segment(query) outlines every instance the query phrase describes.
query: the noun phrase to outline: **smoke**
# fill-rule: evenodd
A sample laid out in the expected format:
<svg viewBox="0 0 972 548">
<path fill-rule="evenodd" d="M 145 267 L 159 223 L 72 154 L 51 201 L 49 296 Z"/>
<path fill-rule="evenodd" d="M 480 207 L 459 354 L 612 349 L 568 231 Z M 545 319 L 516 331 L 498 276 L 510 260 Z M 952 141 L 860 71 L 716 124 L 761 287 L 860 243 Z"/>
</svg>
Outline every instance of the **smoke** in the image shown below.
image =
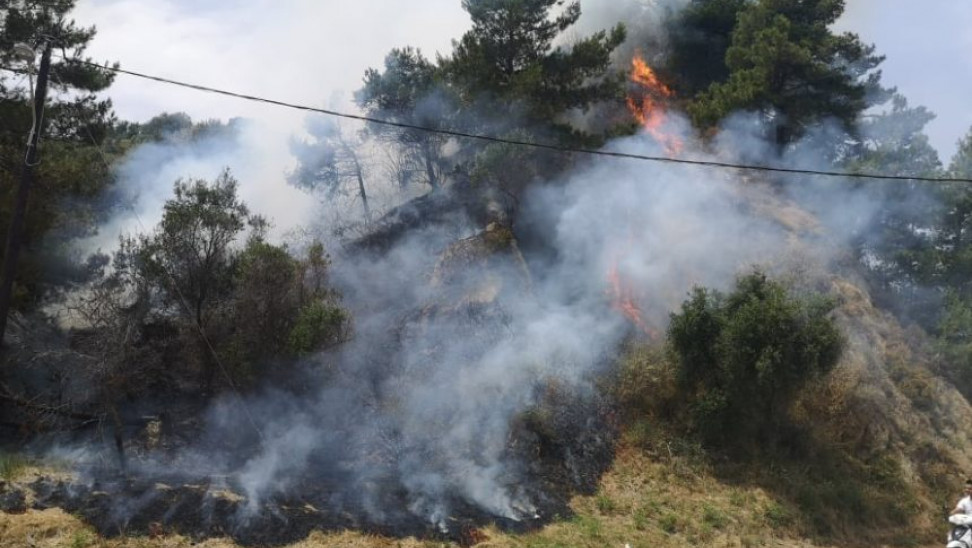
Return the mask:
<svg viewBox="0 0 972 548">
<path fill-rule="evenodd" d="M 627 65 L 635 52 L 640 51 L 653 64 L 668 44 L 669 23 L 677 13 L 689 4 L 689 0 L 609 0 L 605 1 L 582 2 L 582 15 L 576 26 L 571 29 L 574 35 L 586 36 L 602 30 L 611 28 L 619 23 L 625 24 L 628 39 L 614 54 L 615 61 L 621 65 Z"/>
<path fill-rule="evenodd" d="M 160 141 L 142 144 L 130 151 L 114 169 L 115 182 L 103 200 L 115 213 L 99 227 L 96 235 L 78 242 L 77 246 L 81 251 L 113 250 L 117 245 L 119 236 L 150 232 L 160 220 L 165 201 L 171 198 L 174 182 L 180 179 L 214 179 L 227 168 L 239 182 L 239 194 L 242 201 L 249 205 L 252 211 L 271 220 L 271 235 L 278 239 L 288 231 L 308 222 L 314 213 L 313 202 L 308 200 L 306 194 L 287 184 L 279 169 L 292 161 L 286 146 L 286 137 L 278 135 L 257 120 L 232 119 L 226 125 L 216 122 L 214 127 L 197 137 L 169 136 Z"/>
<path fill-rule="evenodd" d="M 818 237 L 834 244 L 820 248 L 811 259 L 821 265 L 833 260 L 831 253 L 865 227 L 880 205 L 853 191 L 819 194 L 816 179 L 795 180 L 772 192 L 764 177 L 705 167 L 591 157 L 558 179 L 537 184 L 526 192 L 516 222 L 543 238 L 550 252 L 546 261 L 524 258 L 512 244 L 496 247 L 489 243 L 503 227 L 485 230 L 467 218 L 415 230 L 382 254 L 352 253 L 336 256 L 331 277 L 355 319 L 355 338 L 338 350 L 316 356 L 303 366 L 308 380 L 299 391 L 269 391 L 243 399 L 232 396 L 209 409 L 205 439 L 172 460 L 152 457 L 139 465 L 149 471 L 176 470 L 190 476 L 232 476 L 247 498 L 244 520 L 291 492 L 315 486 L 333 509 L 358 508 L 377 524 L 416 518 L 446 530 L 451 513 L 468 506 L 510 520 L 532 519 L 539 510 L 529 463 L 511 449 L 513 423 L 542 404 L 546 388 L 558 384 L 584 396 L 596 392 L 591 379 L 616 357 L 619 345 L 636 327 L 618 309 L 610 290 L 617 277 L 627 287 L 645 325 L 660 332 L 694 284 L 726 290 L 739 273 L 757 265 L 770 270 L 784 271 L 795 238 Z M 310 202 L 282 183 L 279 141 L 264 125 L 242 127 L 233 139 L 214 138 L 188 148 L 170 143 L 146 145 L 133 152 L 119 170 L 120 188 L 130 193 L 145 226 L 153 225 L 175 178 L 212 176 L 228 166 L 241 181 L 242 199 L 285 229 L 314 218 L 309 209 L 293 211 L 294 204 Z M 765 141 L 758 117 L 742 114 L 729 120 L 708 146 L 695 142 L 685 120 L 673 115 L 664 131 L 681 135 L 685 158 L 820 167 L 820 143 L 828 140 L 827 125 L 782 157 Z M 645 133 L 611 142 L 608 150 L 664 157 L 666 148 Z M 788 196 L 810 206 L 820 216 L 787 217 Z M 594 8 L 591 20 L 644 7 L 642 3 L 627 3 L 602 12 Z M 105 235 L 131 229 L 131 218 L 118 218 Z"/>
<path fill-rule="evenodd" d="M 337 511 L 350 509 L 381 525 L 418 520 L 448 531 L 452 514 L 470 507 L 495 517 L 516 521 L 533 519 L 541 513 L 532 464 L 511 447 L 514 423 L 545 404 L 544 396 L 550 386 L 561 386 L 581 397 L 595 397 L 593 378 L 615 359 L 621 342 L 643 324 L 653 333 L 663 332 L 669 317 L 694 285 L 727 289 L 738 274 L 757 265 L 772 271 L 785 271 L 795 238 L 806 237 L 810 227 L 785 218 L 787 193 L 828 214 L 815 219 L 831 241 L 844 241 L 864 226 L 877 207 L 853 192 L 816 197 L 812 181 L 799 180 L 782 192 L 770 192 L 764 178 L 730 170 L 590 156 L 560 178 L 536 184 L 525 192 L 516 225 L 544 238 L 550 257 L 542 262 L 504 242 L 500 227 L 482 228 L 464 217 L 414 230 L 385 253 L 351 252 L 336 256 L 331 275 L 355 321 L 355 338 L 337 350 L 314 357 L 294 374 L 302 390 L 270 390 L 250 397 L 231 396 L 209 408 L 203 440 L 175 455 L 150 455 L 135 465 L 145 474 L 183 474 L 189 478 L 228 477 L 247 500 L 237 519 L 243 525 L 291 494 L 314 486 L 322 504 Z M 241 179 L 244 201 L 266 209 L 278 195 L 254 201 L 245 181 L 259 180 L 262 159 L 248 140 L 259 127 L 241 123 L 194 143 L 165 142 L 141 146 L 119 167 L 120 188 L 131 195 L 146 226 L 158 214 L 175 178 L 227 166 Z M 741 114 L 729 120 L 708 146 L 695 141 L 687 120 L 672 114 L 661 131 L 681 138 L 684 158 L 811 167 L 820 163 L 820 143 L 829 140 L 826 127 L 797 145 L 782 160 L 765 140 L 759 117 Z M 666 156 L 666 146 L 646 132 L 610 142 L 608 150 L 643 155 Z M 640 316 L 637 324 L 620 311 L 611 287 L 621 282 Z M 836 245 L 817 250 L 811 260 L 826 265 Z M 118 218 L 114 230 L 132 229 L 131 218 Z M 272 221 L 282 216 L 263 209 Z"/>
<path fill-rule="evenodd" d="M 387 252 L 346 254 L 336 257 L 331 278 L 355 317 L 355 338 L 337 351 L 317 356 L 306 365 L 310 377 L 328 372 L 309 392 L 275 391 L 244 399 L 230 398 L 211 408 L 205 440 L 163 466 L 193 475 L 231 475 L 247 498 L 244 521 L 295 490 L 304 494 L 308 485 L 326 485 L 324 505 L 362 510 L 376 524 L 418 519 L 447 530 L 449 516 L 465 506 L 508 520 L 532 519 L 539 512 L 530 464 L 510 449 L 513 425 L 523 414 L 542 405 L 545 386 L 563 386 L 578 394 L 594 394 L 592 378 L 615 358 L 620 342 L 632 333 L 634 324 L 614 307 L 609 289 L 613 271 L 631 288 L 646 325 L 659 332 L 694 284 L 726 289 L 738 274 L 756 265 L 783 271 L 795 229 L 766 211 L 779 211 L 780 201 L 761 211 L 751 203 L 758 181 L 727 170 L 627 160 L 590 158 L 559 179 L 534 186 L 525 196 L 519 222 L 547 235 L 553 251 L 550 261 L 524 263 L 518 252 L 482 246 L 499 228 L 484 231 L 468 220 L 416 230 Z M 714 142 L 725 149 L 713 156 L 691 140 L 685 121 L 674 116 L 666 131 L 681 133 L 689 158 L 752 160 L 769 151 L 739 118 Z M 665 148 L 646 133 L 611 142 L 610 150 L 663 156 Z M 807 159 L 797 153 L 786 161 L 798 166 Z"/>
</svg>

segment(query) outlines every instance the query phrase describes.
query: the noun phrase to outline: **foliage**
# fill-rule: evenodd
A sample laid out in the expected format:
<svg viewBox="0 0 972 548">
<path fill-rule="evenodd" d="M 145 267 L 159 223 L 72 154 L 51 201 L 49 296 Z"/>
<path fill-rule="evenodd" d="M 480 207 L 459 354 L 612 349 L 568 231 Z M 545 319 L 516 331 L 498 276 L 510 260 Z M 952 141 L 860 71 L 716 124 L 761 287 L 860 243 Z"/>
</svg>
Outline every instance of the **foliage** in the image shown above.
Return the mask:
<svg viewBox="0 0 972 548">
<path fill-rule="evenodd" d="M 803 135 L 808 127 L 827 118 L 838 120 L 851 134 L 858 116 L 869 104 L 878 90 L 879 72 L 872 72 L 884 58 L 874 55 L 874 46 L 865 46 L 855 34 L 835 34 L 828 28 L 843 14 L 843 0 L 758 0 L 739 13 L 725 58 L 729 74 L 727 81 L 713 83 L 688 109 L 699 127 L 713 126 L 732 112 L 740 110 L 758 111 L 774 130 L 769 137 L 781 148 Z"/>
<path fill-rule="evenodd" d="M 106 89 L 112 82 L 113 73 L 56 57 L 52 61 L 39 151 L 40 165 L 35 168 L 26 220 L 24 238 L 14 289 L 14 306 L 23 310 L 38 305 L 44 289 L 74 281 L 84 273 L 75 267 L 76 259 L 66 251 L 72 239 L 91 234 L 101 217 L 97 202 L 98 195 L 112 182 L 96 146 L 103 141 L 113 120 L 110 101 L 99 99 L 95 94 Z M 23 43 L 40 50 L 50 37 L 56 37 L 53 46 L 66 58 L 84 58 L 85 48 L 95 34 L 95 29 L 79 27 L 67 17 L 76 2 L 71 0 L 61 1 L 49 5 L 20 0 L 0 1 L 0 65 L 17 69 L 24 65 L 13 57 L 13 45 Z M 24 168 L 25 142 L 33 122 L 31 98 L 34 90 L 28 88 L 23 73 L 0 71 L 0 160 L 0 228 L 5 234 L 10 224 L 14 192 Z M 0 254 L 5 253 L 6 238 L 0 238 Z"/>
<path fill-rule="evenodd" d="M 194 144 L 212 137 L 233 137 L 243 122 L 238 118 L 231 119 L 225 123 L 218 120 L 207 120 L 195 123 L 185 112 L 171 113 L 166 112 L 155 116 L 147 121 L 142 123 L 119 121 L 110 128 L 106 146 L 118 153 L 126 152 L 136 145 L 148 143 Z"/>
<path fill-rule="evenodd" d="M 972 194 L 967 185 L 949 183 L 932 186 L 916 183 L 904 183 L 897 185 L 882 185 L 877 189 L 887 204 L 860 238 L 859 243 L 876 299 L 884 306 L 935 334 L 947 371 L 963 390 L 972 376 L 972 352 L 967 344 L 972 306 L 972 239 Z M 857 156 L 857 164 L 871 170 L 879 166 L 891 173 L 906 175 L 946 176 L 959 178 L 972 176 L 972 131 L 959 142 L 959 146 L 947 169 L 942 169 L 920 128 L 932 117 L 923 109 L 909 109 L 903 99 L 895 97 L 893 111 L 876 117 L 869 123 L 880 126 L 886 139 L 871 143 L 865 151 Z"/>
<path fill-rule="evenodd" d="M 356 95 L 356 100 L 370 115 L 424 127 L 502 135 L 517 131 L 516 138 L 529 139 L 541 136 L 569 143 L 595 144 L 590 136 L 567 123 L 568 115 L 620 98 L 624 76 L 611 68 L 610 54 L 626 39 L 623 25 L 556 47 L 553 43 L 577 22 L 580 15 L 580 3 L 561 0 L 465 0 L 462 5 L 472 18 L 472 28 L 456 42 L 452 54 L 430 62 L 414 47 L 396 48 L 385 59 L 384 70 L 370 69 L 365 73 L 365 85 Z M 505 191 L 515 194 L 540 171 L 549 175 L 559 166 L 545 155 L 527 150 L 511 177 L 488 176 L 505 150 L 477 142 L 448 140 L 441 135 L 408 128 L 375 127 L 371 128 L 376 135 L 393 140 L 398 145 L 395 163 L 401 184 L 417 180 L 437 189 L 448 177 L 459 183 L 470 182 L 469 173 L 481 189 L 503 181 Z"/>
<path fill-rule="evenodd" d="M 294 311 L 300 306 L 297 282 L 300 263 L 289 255 L 285 248 L 266 243 L 260 233 L 251 236 L 242 251 L 236 256 L 232 292 L 225 321 L 231 325 L 225 340 L 219 342 L 218 347 L 224 354 L 231 367 L 241 377 L 254 377 L 260 365 L 286 353 L 286 336 L 294 319 Z"/>
<path fill-rule="evenodd" d="M 846 162 L 851 170 L 872 173 L 878 172 L 904 176 L 935 176 L 941 173 L 941 163 L 935 150 L 930 144 L 923 128 L 936 117 L 924 107 L 909 107 L 907 99 L 899 94 L 894 94 L 891 99 L 890 110 L 865 116 L 859 121 L 858 130 L 860 136 L 855 153 L 850 154 Z"/>
<path fill-rule="evenodd" d="M 473 27 L 457 42 L 453 56 L 444 64 L 449 78 L 468 100 L 480 96 L 498 99 L 508 104 L 524 102 L 526 119 L 532 122 L 550 123 L 558 115 L 571 108 L 585 109 L 598 100 L 616 96 L 619 80 L 608 73 L 609 54 L 624 41 L 626 33 L 622 25 L 577 41 L 568 48 L 552 46 L 554 39 L 575 24 L 581 15 L 580 3 L 562 0 L 463 0 L 463 7 L 471 16 Z M 555 7 L 562 8 L 551 18 L 551 13 Z"/>
<path fill-rule="evenodd" d="M 464 0 L 463 7 L 472 18 L 472 28 L 457 42 L 452 57 L 442 60 L 442 69 L 448 82 L 454 87 L 464 105 L 478 104 L 490 112 L 500 109 L 523 119 L 519 125 L 533 131 L 549 131 L 557 129 L 564 114 L 571 109 L 586 110 L 598 102 L 619 98 L 623 75 L 610 69 L 610 55 L 626 38 L 626 30 L 621 24 L 608 31 L 600 31 L 586 38 L 576 40 L 568 46 L 553 46 L 554 40 L 577 22 L 581 14 L 580 3 L 561 0 Z M 560 137 L 570 139 L 570 132 L 558 131 Z"/>
<path fill-rule="evenodd" d="M 214 180 L 176 181 L 174 196 L 165 203 L 163 218 L 153 233 L 123 239 L 110 269 L 91 287 L 82 312 L 98 335 L 97 354 L 109 370 L 124 371 L 148 361 L 146 357 L 181 355 L 180 363 L 196 365 L 206 387 L 213 387 L 219 369 L 235 382 L 255 381 L 274 363 L 344 341 L 349 334 L 350 317 L 338 304 L 338 296 L 327 285 L 328 258 L 319 242 L 311 246 L 305 261 L 292 257 L 286 248 L 265 241 L 266 222 L 251 213 L 236 195 L 237 182 L 227 170 Z M 138 380 L 121 374 L 119 393 L 137 388 Z M 244 245 L 239 244 L 248 226 L 250 231 Z M 294 331 L 302 335 L 294 345 Z M 153 340 L 163 334 L 165 341 Z M 163 348 L 152 348 L 153 341 Z"/>
<path fill-rule="evenodd" d="M 211 185 L 203 180 L 178 180 L 174 186 L 174 197 L 166 202 L 162 219 L 156 233 L 144 242 L 139 252 L 143 259 L 146 272 L 151 281 L 162 290 L 162 295 L 168 307 L 178 310 L 185 304 L 194 322 L 202 328 L 206 327 L 216 306 L 227 297 L 232 287 L 232 274 L 237 266 L 237 257 L 231 247 L 248 224 L 258 228 L 265 222 L 261 219 L 251 215 L 247 207 L 237 198 L 236 190 L 238 182 L 225 170 Z"/>
<path fill-rule="evenodd" d="M 828 314 L 834 305 L 830 300 L 817 296 L 791 296 L 782 284 L 769 280 L 761 273 L 755 272 L 739 279 L 733 292 L 727 295 L 696 287 L 679 312 L 672 314 L 667 336 L 679 363 L 680 387 L 692 408 L 696 426 L 709 441 L 740 446 L 746 443 L 776 443 L 786 422 L 788 407 L 797 391 L 809 380 L 826 372 L 836 364 L 842 348 L 842 337 Z"/>
<path fill-rule="evenodd" d="M 409 125 L 422 127 L 449 129 L 451 125 L 451 114 L 454 108 L 450 98 L 437 83 L 439 77 L 437 68 L 416 49 L 407 47 L 394 49 L 385 57 L 383 73 L 371 67 L 365 72 L 364 85 L 355 95 L 356 102 L 371 116 Z M 447 140 L 439 134 L 421 130 L 380 125 L 372 125 L 369 130 L 387 142 L 396 142 L 401 160 L 399 170 L 399 184 L 404 186 L 415 180 L 421 181 L 433 188 L 439 187 L 444 165 L 442 148 Z"/>
<path fill-rule="evenodd" d="M 299 355 L 305 355 L 318 349 L 332 345 L 347 336 L 348 315 L 345 310 L 324 299 L 315 299 L 301 308 L 296 320 L 289 334 L 288 343 L 289 352 Z"/>
<path fill-rule="evenodd" d="M 671 39 L 665 70 L 673 79 L 673 88 L 680 97 L 694 97 L 715 83 L 727 81 L 730 74 L 725 58 L 738 15 L 748 6 L 751 0 L 693 0 L 668 23 L 667 29 Z"/>
<path fill-rule="evenodd" d="M 972 193 L 968 184 L 954 183 L 943 187 L 943 212 L 938 229 L 934 249 L 938 251 L 937 265 L 941 280 L 950 287 L 958 291 L 963 299 L 972 299 L 972 225 Z M 965 138 L 959 141 L 959 147 L 948 168 L 948 176 L 958 178 L 972 178 L 972 128 Z"/>
<path fill-rule="evenodd" d="M 890 185 L 883 181 L 862 181 L 855 184 L 858 193 L 881 205 L 859 230 L 854 244 L 864 266 L 874 299 L 884 307 L 927 327 L 933 326 L 940 309 L 938 298 L 931 298 L 925 287 L 934 273 L 933 238 L 941 217 L 941 203 L 939 190 L 922 182 L 903 181 Z M 925 125 L 935 116 L 922 107 L 909 107 L 904 97 L 894 94 L 889 109 L 864 116 L 860 123 L 859 137 L 842 161 L 849 171 L 887 173 L 891 175 L 933 177 L 942 175 L 941 164 L 924 131 Z"/>
<path fill-rule="evenodd" d="M 294 141 L 290 147 L 299 160 L 299 165 L 288 177 L 288 181 L 295 186 L 314 192 L 319 192 L 329 197 L 345 192 L 348 184 L 356 184 L 358 197 L 361 201 L 365 219 L 369 221 L 371 217 L 364 177 L 365 172 L 359 152 L 365 143 L 365 137 L 362 131 L 351 135 L 346 134 L 341 126 L 332 120 L 317 117 L 308 119 L 307 127 L 314 141 Z"/>
<path fill-rule="evenodd" d="M 972 178 L 972 127 L 968 132 L 958 143 L 958 148 L 949 165 L 948 171 L 949 177 L 960 178 Z"/>
</svg>

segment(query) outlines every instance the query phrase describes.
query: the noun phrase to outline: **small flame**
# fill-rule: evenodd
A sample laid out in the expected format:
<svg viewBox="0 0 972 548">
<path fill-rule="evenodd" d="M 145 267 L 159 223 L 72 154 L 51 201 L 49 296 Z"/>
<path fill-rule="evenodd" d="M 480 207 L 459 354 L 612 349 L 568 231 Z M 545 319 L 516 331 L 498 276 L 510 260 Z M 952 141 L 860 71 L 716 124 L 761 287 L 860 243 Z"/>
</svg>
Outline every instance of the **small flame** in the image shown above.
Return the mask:
<svg viewBox="0 0 972 548">
<path fill-rule="evenodd" d="M 652 339 L 658 339 L 658 333 L 645 322 L 640 308 L 637 303 L 639 300 L 629 281 L 621 274 L 619 266 L 620 258 L 615 256 L 607 273 L 609 287 L 608 292 L 612 307 L 623 315 L 642 332 Z"/>
<path fill-rule="evenodd" d="M 660 81 L 656 74 L 640 55 L 636 54 L 632 61 L 631 81 L 637 85 L 637 90 L 628 96 L 627 103 L 630 112 L 653 137 L 665 146 L 667 153 L 671 156 L 676 156 L 682 151 L 683 143 L 679 138 L 665 133 L 662 128 L 667 118 L 665 103 L 675 95 L 670 88 Z"/>
</svg>

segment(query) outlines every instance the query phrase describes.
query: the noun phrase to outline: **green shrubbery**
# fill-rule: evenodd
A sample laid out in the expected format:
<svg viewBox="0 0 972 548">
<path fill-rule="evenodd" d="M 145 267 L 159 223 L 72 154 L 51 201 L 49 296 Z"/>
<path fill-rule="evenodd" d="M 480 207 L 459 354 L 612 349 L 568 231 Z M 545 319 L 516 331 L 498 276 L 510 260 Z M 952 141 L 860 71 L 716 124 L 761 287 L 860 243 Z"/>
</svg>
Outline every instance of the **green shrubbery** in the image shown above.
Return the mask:
<svg viewBox="0 0 972 548">
<path fill-rule="evenodd" d="M 317 349 L 335 343 L 345 334 L 349 318 L 348 313 L 338 306 L 323 299 L 315 299 L 302 307 L 289 334 L 288 345 L 290 352 L 299 355 L 307 354 Z"/>
<path fill-rule="evenodd" d="M 93 284 L 80 311 L 91 327 L 88 352 L 103 361 L 119 392 L 141 389 L 151 376 L 139 371 L 154 363 L 154 369 L 169 368 L 168 374 L 188 381 L 188 373 L 198 373 L 198 384 L 209 390 L 217 381 L 235 384 L 255 382 L 273 366 L 345 340 L 350 331 L 350 317 L 327 282 L 329 259 L 320 243 L 311 244 L 304 258 L 294 257 L 286 246 L 273 245 L 264 238 L 268 223 L 248 210 L 236 195 L 237 181 L 226 171 L 214 181 L 177 181 L 174 198 L 166 202 L 162 221 L 152 233 L 124 239 L 110 270 Z M 171 370 L 174 362 L 189 370 L 179 372 Z"/>
<path fill-rule="evenodd" d="M 784 286 L 758 272 L 739 278 L 734 290 L 727 295 L 697 287 L 678 313 L 672 314 L 667 336 L 678 366 L 678 383 L 686 403 L 690 406 L 693 425 L 710 442 L 740 446 L 747 443 L 775 443 L 782 428 L 787 422 L 788 408 L 798 390 L 809 380 L 827 372 L 836 364 L 842 349 L 842 336 L 828 313 L 835 307 L 831 300 L 818 296 L 799 296 L 788 293 Z"/>
</svg>

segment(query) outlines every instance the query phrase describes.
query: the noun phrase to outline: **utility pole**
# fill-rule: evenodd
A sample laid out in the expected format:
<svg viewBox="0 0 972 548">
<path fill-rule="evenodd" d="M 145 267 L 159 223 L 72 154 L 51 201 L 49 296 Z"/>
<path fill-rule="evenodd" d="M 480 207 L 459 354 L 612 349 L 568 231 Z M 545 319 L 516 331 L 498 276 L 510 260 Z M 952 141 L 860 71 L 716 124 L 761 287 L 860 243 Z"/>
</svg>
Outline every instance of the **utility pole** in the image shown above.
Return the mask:
<svg viewBox="0 0 972 548">
<path fill-rule="evenodd" d="M 19 185 L 16 192 L 11 221 L 6 240 L 6 251 L 0 276 L 0 345 L 2 347 L 12 298 L 12 292 L 23 235 L 29 192 L 34 176 L 33 169 L 38 162 L 38 144 L 43 125 L 43 114 L 46 97 L 52 50 L 52 44 L 49 39 L 45 45 L 41 60 L 33 103 L 33 125 L 30 133 Z"/>
</svg>

